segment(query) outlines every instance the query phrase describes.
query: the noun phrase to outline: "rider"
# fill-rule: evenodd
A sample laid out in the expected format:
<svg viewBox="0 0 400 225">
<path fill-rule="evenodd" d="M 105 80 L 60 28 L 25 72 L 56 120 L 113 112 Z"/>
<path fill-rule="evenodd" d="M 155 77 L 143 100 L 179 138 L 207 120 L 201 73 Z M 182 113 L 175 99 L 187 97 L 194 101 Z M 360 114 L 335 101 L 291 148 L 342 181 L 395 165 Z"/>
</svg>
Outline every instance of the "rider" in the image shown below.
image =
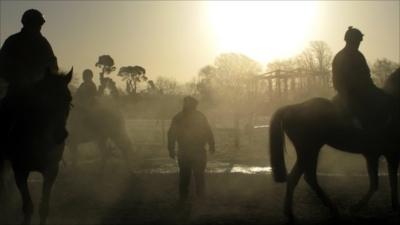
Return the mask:
<svg viewBox="0 0 400 225">
<path fill-rule="evenodd" d="M 51 46 L 47 40 L 41 33 L 42 25 L 46 22 L 41 12 L 35 9 L 30 9 L 24 12 L 21 20 L 23 27 L 20 32 L 14 34 L 7 38 L 0 50 L 0 79 L 8 84 L 8 88 L 7 93 L 2 103 L 2 116 L 9 122 L 13 121 L 18 117 L 14 114 L 22 111 L 21 104 L 24 93 L 27 90 L 43 78 L 46 72 L 57 73 L 58 69 L 57 59 L 53 51 Z M 56 142 L 61 143 L 67 135 L 65 128 L 60 125 L 60 130 L 55 135 Z"/>
<path fill-rule="evenodd" d="M 46 70 L 56 73 L 58 70 L 57 59 L 55 56 L 51 46 L 45 37 L 41 33 L 41 28 L 45 21 L 42 13 L 35 9 L 31 9 L 24 12 L 21 20 L 23 27 L 21 31 L 9 37 L 4 43 L 0 51 L 0 76 L 8 82 L 10 90 L 22 89 L 35 83 L 43 78 Z"/>
<path fill-rule="evenodd" d="M 82 83 L 77 90 L 75 96 L 75 98 L 80 105 L 85 106 L 92 106 L 95 102 L 95 98 L 97 95 L 97 88 L 94 82 L 93 81 L 93 72 L 89 69 L 87 69 L 83 71 L 82 77 L 83 81 Z"/>
<path fill-rule="evenodd" d="M 360 30 L 357 29 L 350 26 L 346 32 L 344 39 L 346 43 L 345 47 L 337 53 L 333 60 L 332 69 L 332 79 L 334 88 L 337 89 L 339 101 L 343 102 L 346 108 L 361 122 L 361 126 L 365 128 L 372 128 L 378 125 L 374 122 L 382 123 L 382 117 L 386 117 L 385 107 L 387 107 L 385 94 L 378 88 L 374 84 L 371 78 L 370 70 L 366 60 L 362 53 L 358 50 L 361 42 L 363 39 L 363 35 Z"/>
</svg>

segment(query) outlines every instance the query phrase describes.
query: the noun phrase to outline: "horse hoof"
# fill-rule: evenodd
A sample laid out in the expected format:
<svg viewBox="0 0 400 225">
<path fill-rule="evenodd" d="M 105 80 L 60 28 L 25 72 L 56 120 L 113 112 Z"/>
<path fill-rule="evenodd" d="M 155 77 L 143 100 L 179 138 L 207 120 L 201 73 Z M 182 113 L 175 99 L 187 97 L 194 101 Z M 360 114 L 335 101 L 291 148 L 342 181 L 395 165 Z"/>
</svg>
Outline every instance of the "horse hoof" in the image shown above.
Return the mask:
<svg viewBox="0 0 400 225">
<path fill-rule="evenodd" d="M 291 225 L 291 224 L 295 224 L 295 218 L 293 214 L 294 213 L 289 213 L 285 212 L 285 215 L 288 220 L 286 224 Z"/>
<path fill-rule="evenodd" d="M 355 214 L 353 213 L 357 213 L 361 210 L 362 206 L 359 204 L 357 204 L 352 206 L 351 206 L 349 211 L 351 212 L 349 213 Z"/>
<path fill-rule="evenodd" d="M 288 219 L 288 220 L 286 224 L 287 225 L 293 225 L 297 222 L 295 222 L 295 218 L 293 217 L 289 218 Z"/>
<path fill-rule="evenodd" d="M 26 219 L 25 218 L 21 224 L 22 225 L 30 225 L 31 223 L 31 221 Z"/>
<path fill-rule="evenodd" d="M 333 213 L 332 211 L 331 220 L 332 221 L 336 222 L 335 223 L 336 225 L 339 220 L 340 222 L 341 217 L 338 211 L 334 211 Z"/>
</svg>

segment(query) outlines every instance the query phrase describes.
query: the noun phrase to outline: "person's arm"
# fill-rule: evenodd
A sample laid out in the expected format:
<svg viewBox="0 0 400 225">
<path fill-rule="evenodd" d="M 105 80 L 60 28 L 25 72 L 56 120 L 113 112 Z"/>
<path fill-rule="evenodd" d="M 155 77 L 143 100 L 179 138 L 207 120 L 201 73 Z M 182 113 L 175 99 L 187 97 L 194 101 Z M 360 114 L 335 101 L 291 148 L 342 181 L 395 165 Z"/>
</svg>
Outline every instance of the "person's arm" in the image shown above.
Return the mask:
<svg viewBox="0 0 400 225">
<path fill-rule="evenodd" d="M 170 127 L 168 131 L 168 148 L 169 156 L 173 159 L 174 159 L 176 154 L 175 151 L 175 145 L 177 138 L 177 131 L 176 118 L 175 116 L 172 120 Z"/>
<path fill-rule="evenodd" d="M 207 136 L 207 140 L 209 147 L 209 151 L 212 153 L 216 152 L 215 151 L 215 141 L 213 133 L 208 121 L 206 117 L 205 119 L 206 131 Z"/>
<path fill-rule="evenodd" d="M 7 65 L 9 61 L 8 61 L 10 57 L 10 53 L 13 43 L 13 39 L 11 38 L 7 38 L 0 49 L 0 78 L 1 78 L 9 83 L 10 77 L 11 79 L 10 74 L 7 73 L 9 68 L 6 68 L 10 66 L 8 65 Z"/>
<path fill-rule="evenodd" d="M 361 58 L 360 56 L 361 64 L 362 73 L 368 76 L 369 77 L 371 77 L 370 70 L 370 69 L 366 60 L 363 54 L 361 53 L 360 52 Z"/>
<path fill-rule="evenodd" d="M 57 73 L 59 69 L 57 59 L 51 46 L 47 39 L 43 37 L 44 38 L 45 50 L 48 57 L 49 63 L 48 62 L 48 67 L 52 73 Z"/>
<path fill-rule="evenodd" d="M 340 85 L 339 82 L 338 78 L 339 74 L 338 76 L 339 71 L 338 70 L 337 59 L 336 57 L 338 56 L 335 56 L 332 62 L 332 81 L 333 87 L 337 92 L 338 90 Z"/>
</svg>

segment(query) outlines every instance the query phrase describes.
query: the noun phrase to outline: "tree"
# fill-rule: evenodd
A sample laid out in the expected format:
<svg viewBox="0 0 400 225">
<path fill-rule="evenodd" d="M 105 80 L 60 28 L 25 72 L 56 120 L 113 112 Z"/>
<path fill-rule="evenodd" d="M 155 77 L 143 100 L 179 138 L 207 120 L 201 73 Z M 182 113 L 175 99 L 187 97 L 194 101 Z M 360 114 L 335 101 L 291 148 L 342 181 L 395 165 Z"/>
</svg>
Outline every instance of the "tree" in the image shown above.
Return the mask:
<svg viewBox="0 0 400 225">
<path fill-rule="evenodd" d="M 371 69 L 372 74 L 375 79 L 376 79 L 377 83 L 378 86 L 382 86 L 390 74 L 394 72 L 396 69 L 400 67 L 400 64 L 392 61 L 386 58 L 381 58 L 383 59 L 377 59 L 374 63 Z"/>
<path fill-rule="evenodd" d="M 213 89 L 217 89 L 220 97 L 235 104 L 241 102 L 251 90 L 251 83 L 254 77 L 260 73 L 261 67 L 259 63 L 252 59 L 242 54 L 232 53 L 228 53 L 226 54 L 222 54 L 216 58 L 214 65 L 215 71 L 212 79 L 212 83 Z"/>
<path fill-rule="evenodd" d="M 100 57 L 99 55 L 98 61 L 95 65 L 95 66 L 100 68 L 101 70 L 100 75 L 100 79 L 99 94 L 102 95 L 107 87 L 107 83 L 108 79 L 109 79 L 113 80 L 111 78 L 105 79 L 104 76 L 105 74 L 109 74 L 114 71 L 115 71 L 116 67 L 114 66 L 114 62 L 113 58 L 109 55 L 101 55 Z"/>
<path fill-rule="evenodd" d="M 296 61 L 293 59 L 289 59 L 291 58 L 287 59 L 275 60 L 268 63 L 266 67 L 266 72 L 270 72 L 280 70 L 287 71 L 291 71 L 297 69 Z"/>
<path fill-rule="evenodd" d="M 126 67 L 121 67 L 118 73 L 118 76 L 121 76 L 126 82 L 126 92 L 129 94 L 136 94 L 137 92 L 137 83 L 143 81 L 147 81 L 148 78 L 147 78 L 145 74 L 146 72 L 144 68 L 140 66 L 124 66 Z"/>
<path fill-rule="evenodd" d="M 158 89 L 161 94 L 168 95 L 177 95 L 179 92 L 179 86 L 176 80 L 171 78 L 165 77 L 158 77 L 155 83 L 155 85 Z"/>
<path fill-rule="evenodd" d="M 304 50 L 296 59 L 296 63 L 299 68 L 309 71 L 317 75 L 328 75 L 331 69 L 332 57 L 332 52 L 326 42 L 320 41 L 311 41 L 309 47 Z"/>
<path fill-rule="evenodd" d="M 239 121 L 244 116 L 252 116 L 256 102 L 252 98 L 252 93 L 254 90 L 255 77 L 261 72 L 261 65 L 254 60 L 242 54 L 234 53 L 220 54 L 215 60 L 214 64 L 203 67 L 198 74 L 199 80 L 197 84 L 198 92 L 206 97 L 212 97 L 213 102 L 218 102 L 218 106 L 226 110 L 223 114 L 224 117 L 231 113 L 233 120 L 235 129 L 234 140 L 236 148 L 239 148 Z"/>
<path fill-rule="evenodd" d="M 197 92 L 198 92 L 202 100 L 206 102 L 211 102 L 212 100 L 212 83 L 216 76 L 217 69 L 213 66 L 211 65 L 207 65 L 200 70 L 198 75 L 199 79 L 196 85 Z"/>
</svg>

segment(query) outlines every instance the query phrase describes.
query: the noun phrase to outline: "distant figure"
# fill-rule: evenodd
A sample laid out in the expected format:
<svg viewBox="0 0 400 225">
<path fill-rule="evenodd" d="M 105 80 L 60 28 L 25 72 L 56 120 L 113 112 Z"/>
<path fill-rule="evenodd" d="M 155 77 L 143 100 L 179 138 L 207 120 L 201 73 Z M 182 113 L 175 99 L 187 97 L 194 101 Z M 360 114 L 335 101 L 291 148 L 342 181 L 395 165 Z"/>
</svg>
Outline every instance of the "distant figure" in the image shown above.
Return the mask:
<svg viewBox="0 0 400 225">
<path fill-rule="evenodd" d="M 202 113 L 197 110 L 198 101 L 192 97 L 188 96 L 183 99 L 183 110 L 172 118 L 171 126 L 168 132 L 168 146 L 169 156 L 174 160 L 176 155 L 175 148 L 175 143 L 178 142 L 178 158 L 180 183 L 179 187 L 180 195 L 180 203 L 186 202 L 189 192 L 190 179 L 193 172 L 193 174 L 195 179 L 197 196 L 201 198 L 205 196 L 205 179 L 204 174 L 206 166 L 206 152 L 205 145 L 208 143 L 210 153 L 215 153 L 215 148 L 214 137 L 206 117 Z"/>
<path fill-rule="evenodd" d="M 95 103 L 95 98 L 97 95 L 97 88 L 94 82 L 93 81 L 93 72 L 89 69 L 87 69 L 83 71 L 82 77 L 83 81 L 81 85 L 78 88 L 75 95 L 76 102 L 81 106 L 84 107 L 90 107 L 94 105 Z"/>
<path fill-rule="evenodd" d="M 377 123 L 383 123 L 382 119 L 386 117 L 386 105 L 387 99 L 384 93 L 378 88 L 374 84 L 371 78 L 370 70 L 366 60 L 362 53 L 358 50 L 363 37 L 361 31 L 350 26 L 346 32 L 344 39 L 346 43 L 345 47 L 337 53 L 333 60 L 332 69 L 333 78 L 332 78 L 334 87 L 338 93 L 336 100 L 358 121 L 363 128 L 372 128 L 377 126 Z"/>
<path fill-rule="evenodd" d="M 23 15 L 21 20 L 23 27 L 21 31 L 7 38 L 0 50 L 0 78 L 8 83 L 8 89 L 1 105 L 1 113 L 4 121 L 3 126 L 7 130 L 18 117 L 18 113 L 24 110 L 22 104 L 26 92 L 30 90 L 33 86 L 43 79 L 47 71 L 51 73 L 58 73 L 58 67 L 57 60 L 51 46 L 45 37 L 41 33 L 41 28 L 45 21 L 42 13 L 35 9 L 28 9 Z M 58 141 L 62 142 L 68 134 L 65 128 L 65 124 L 60 124 L 59 129 L 55 136 Z"/>
</svg>

